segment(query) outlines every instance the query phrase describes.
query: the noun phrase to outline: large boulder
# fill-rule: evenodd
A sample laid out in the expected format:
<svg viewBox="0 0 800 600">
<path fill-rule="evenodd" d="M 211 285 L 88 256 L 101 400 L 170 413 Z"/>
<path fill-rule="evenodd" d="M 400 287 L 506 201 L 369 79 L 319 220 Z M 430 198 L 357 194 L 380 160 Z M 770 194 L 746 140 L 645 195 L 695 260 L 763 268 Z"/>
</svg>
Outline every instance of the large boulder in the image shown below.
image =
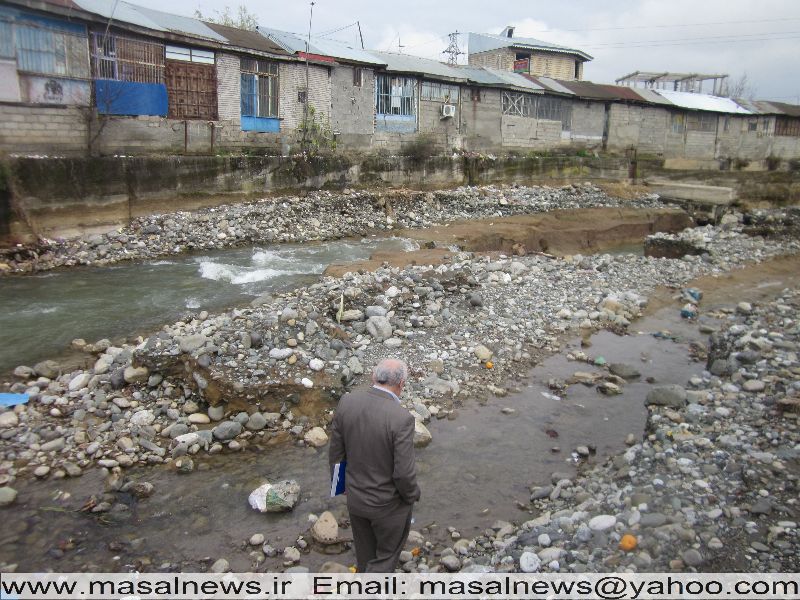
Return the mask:
<svg viewBox="0 0 800 600">
<path fill-rule="evenodd" d="M 300 492 L 300 486 L 295 480 L 284 480 L 274 484 L 270 483 L 266 483 L 255 490 L 251 493 L 248 499 L 250 506 L 254 509 L 262 513 L 273 512 L 285 512 L 290 511 L 295 507 L 299 500 Z"/>
<path fill-rule="evenodd" d="M 241 423 L 237 421 L 224 421 L 212 429 L 212 434 L 217 440 L 224 441 L 231 440 L 240 434 L 243 428 Z"/>
<path fill-rule="evenodd" d="M 367 330 L 371 336 L 380 341 L 387 339 L 392 337 L 393 329 L 391 324 L 388 318 L 384 316 L 373 316 L 368 319 L 366 324 Z"/>
<path fill-rule="evenodd" d="M 432 435 L 422 421 L 418 419 L 415 420 L 414 443 L 414 447 L 426 447 L 432 440 Z"/>
<path fill-rule="evenodd" d="M 650 391 L 646 397 L 645 404 L 648 405 L 665 406 L 675 408 L 684 408 L 687 402 L 687 395 L 686 391 L 683 387 L 676 385 L 669 385 L 656 388 Z"/>
<path fill-rule="evenodd" d="M 322 544 L 332 544 L 338 542 L 338 524 L 336 519 L 331 512 L 325 511 L 315 522 L 311 529 L 311 533 L 314 540 Z"/>
</svg>

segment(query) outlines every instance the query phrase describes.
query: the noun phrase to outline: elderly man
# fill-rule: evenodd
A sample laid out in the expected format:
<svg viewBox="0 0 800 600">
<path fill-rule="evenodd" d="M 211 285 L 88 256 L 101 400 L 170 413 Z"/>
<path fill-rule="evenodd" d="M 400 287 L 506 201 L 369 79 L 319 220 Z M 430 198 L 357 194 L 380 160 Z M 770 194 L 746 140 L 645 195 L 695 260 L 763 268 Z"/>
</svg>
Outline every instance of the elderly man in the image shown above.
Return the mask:
<svg viewBox="0 0 800 600">
<path fill-rule="evenodd" d="M 409 533 L 413 504 L 420 498 L 420 490 L 417 484 L 413 440 L 415 426 L 414 419 L 399 401 L 408 373 L 405 363 L 394 359 L 386 359 L 379 363 L 372 373 L 372 387 L 346 394 L 340 400 L 331 427 L 329 458 L 331 469 L 339 462 L 346 460 L 346 496 L 356 554 L 358 572 L 393 572 Z"/>
</svg>

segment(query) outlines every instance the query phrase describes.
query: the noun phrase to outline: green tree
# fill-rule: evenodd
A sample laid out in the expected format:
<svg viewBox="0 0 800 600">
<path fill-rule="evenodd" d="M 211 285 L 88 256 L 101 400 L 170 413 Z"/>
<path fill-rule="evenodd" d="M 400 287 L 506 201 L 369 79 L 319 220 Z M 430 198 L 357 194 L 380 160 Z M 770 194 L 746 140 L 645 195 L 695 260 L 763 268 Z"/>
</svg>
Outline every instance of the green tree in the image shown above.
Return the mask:
<svg viewBox="0 0 800 600">
<path fill-rule="evenodd" d="M 208 15 L 204 15 L 198 8 L 195 12 L 195 17 L 201 20 L 222 25 L 246 30 L 255 31 L 258 25 L 258 17 L 254 14 L 250 12 L 244 4 L 240 4 L 236 10 L 236 14 L 233 14 L 230 7 L 226 5 L 222 13 L 218 10 L 214 9 L 214 16 Z"/>
</svg>

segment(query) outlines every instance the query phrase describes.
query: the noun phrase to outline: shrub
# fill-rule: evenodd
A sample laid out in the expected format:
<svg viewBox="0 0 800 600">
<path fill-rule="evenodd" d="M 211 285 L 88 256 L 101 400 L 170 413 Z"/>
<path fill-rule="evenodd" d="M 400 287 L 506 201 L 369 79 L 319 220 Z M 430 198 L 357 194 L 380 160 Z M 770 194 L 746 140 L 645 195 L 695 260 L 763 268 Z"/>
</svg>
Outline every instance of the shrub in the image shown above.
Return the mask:
<svg viewBox="0 0 800 600">
<path fill-rule="evenodd" d="M 776 171 L 779 167 L 781 162 L 780 158 L 773 155 L 769 155 L 765 160 L 768 171 Z"/>
</svg>

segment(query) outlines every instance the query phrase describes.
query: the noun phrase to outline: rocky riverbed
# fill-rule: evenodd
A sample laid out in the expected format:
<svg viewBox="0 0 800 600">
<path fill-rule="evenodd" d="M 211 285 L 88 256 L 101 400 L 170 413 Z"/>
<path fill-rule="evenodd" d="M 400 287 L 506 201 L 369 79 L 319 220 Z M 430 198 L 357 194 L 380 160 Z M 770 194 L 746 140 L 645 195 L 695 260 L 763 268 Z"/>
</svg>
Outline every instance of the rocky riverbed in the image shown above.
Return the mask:
<svg viewBox="0 0 800 600">
<path fill-rule="evenodd" d="M 106 486 L 89 500 L 85 509 L 96 514 L 125 510 L 117 493 L 149 497 L 153 486 L 126 478 L 126 467 L 160 464 L 183 473 L 192 472 L 197 454 L 241 451 L 245 446 L 289 442 L 321 448 L 327 442 L 326 426 L 334 399 L 387 354 L 405 358 L 413 368 L 405 402 L 418 419 L 417 444 L 423 446 L 431 439 L 425 423 L 438 418 L 455 418 L 460 403 L 491 394 L 499 396 L 541 356 L 559 350 L 564 335 L 606 328 L 623 332 L 642 311 L 656 286 L 678 287 L 700 275 L 717 274 L 799 250 L 798 241 L 745 236 L 738 219 L 729 219 L 724 226 L 686 230 L 673 238 L 703 248 L 704 252 L 672 260 L 630 255 L 481 257 L 454 251 L 448 262 L 432 268 L 423 265 L 350 273 L 259 301 L 256 306 L 213 315 L 199 313 L 131 346 L 76 341 L 74 346 L 97 357 L 92 370 L 65 372 L 53 361 L 18 368 L 6 391 L 29 394 L 30 403 L 0 413 L 0 503 L 13 506 L 15 479 L 78 477 L 94 466 L 105 470 Z M 458 540 L 452 549 L 426 548 L 423 533 L 415 533 L 412 542 L 426 550 L 417 557 L 405 555 L 405 569 L 562 569 L 579 570 L 704 568 L 717 545 L 749 524 L 753 503 L 767 497 L 775 522 L 754 548 L 766 567 L 789 565 L 787 541 L 796 548 L 796 526 L 790 526 L 797 422 L 780 420 L 772 407 L 797 395 L 797 295 L 789 291 L 771 307 L 741 306 L 725 316 L 731 354 L 722 351 L 709 366 L 715 374 L 692 379 L 684 388 L 660 391 L 645 440 L 635 440 L 627 454 L 581 479 L 555 476 L 552 489 L 534 489 L 532 503 L 543 514 L 519 527 L 506 522 L 474 540 Z M 607 552 L 628 529 L 641 538 L 637 553 Z M 613 395 L 625 382 L 625 371 L 588 382 Z M 575 360 L 591 360 L 578 352 Z"/>
<path fill-rule="evenodd" d="M 609 196 L 596 186 L 588 184 L 558 187 L 483 186 L 433 192 L 398 191 L 382 193 L 346 190 L 342 192 L 314 192 L 304 196 L 269 198 L 250 203 L 229 204 L 190 212 L 178 212 L 135 218 L 128 226 L 115 231 L 67 240 L 43 240 L 34 246 L 20 246 L 0 253 L 0 274 L 26 273 L 79 265 L 101 266 L 127 260 L 143 260 L 195 251 L 206 251 L 237 246 L 339 239 L 393 231 L 403 228 L 422 228 L 461 220 L 529 214 L 568 209 L 612 207 L 663 208 L 664 204 L 653 194 L 643 194 L 636 199 L 622 200 Z"/>
</svg>

